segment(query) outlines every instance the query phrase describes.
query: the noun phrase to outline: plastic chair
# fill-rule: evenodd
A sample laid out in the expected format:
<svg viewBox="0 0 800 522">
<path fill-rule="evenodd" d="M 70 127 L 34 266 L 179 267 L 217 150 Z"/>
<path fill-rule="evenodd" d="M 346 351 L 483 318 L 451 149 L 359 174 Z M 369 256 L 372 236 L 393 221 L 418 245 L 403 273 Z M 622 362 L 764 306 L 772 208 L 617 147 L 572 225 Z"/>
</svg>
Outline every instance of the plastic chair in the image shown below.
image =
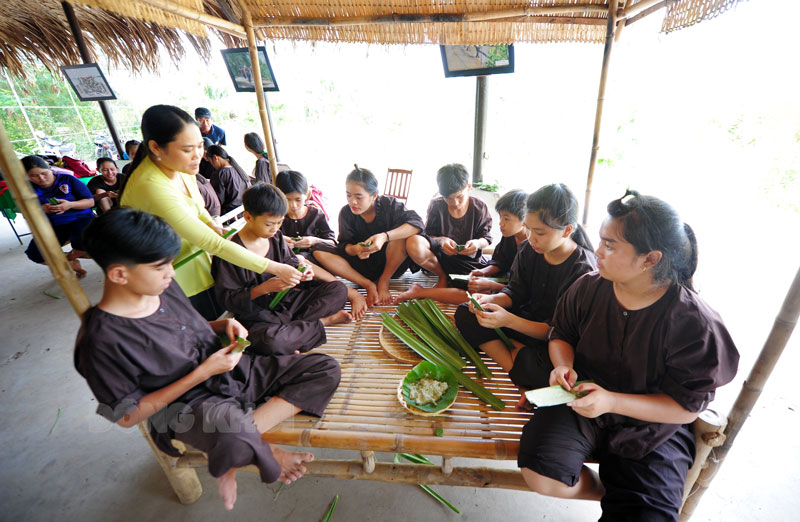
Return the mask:
<svg viewBox="0 0 800 522">
<path fill-rule="evenodd" d="M 409 193 L 411 184 L 412 170 L 396 169 L 389 168 L 387 174 L 384 189 L 384 195 L 388 195 L 403 200 L 404 203 L 407 203 Z"/>
</svg>

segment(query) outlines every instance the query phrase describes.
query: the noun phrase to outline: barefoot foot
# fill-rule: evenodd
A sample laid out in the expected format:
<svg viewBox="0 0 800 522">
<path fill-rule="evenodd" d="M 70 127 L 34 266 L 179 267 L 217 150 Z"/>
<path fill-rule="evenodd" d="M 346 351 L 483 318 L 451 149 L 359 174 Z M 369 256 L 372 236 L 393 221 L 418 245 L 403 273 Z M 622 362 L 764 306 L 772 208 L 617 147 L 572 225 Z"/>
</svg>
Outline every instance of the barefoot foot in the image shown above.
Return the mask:
<svg viewBox="0 0 800 522">
<path fill-rule="evenodd" d="M 374 283 L 370 283 L 370 286 L 365 286 L 366 294 L 367 292 L 366 303 L 367 307 L 370 308 L 379 302 L 379 295 L 377 287 Z"/>
<path fill-rule="evenodd" d="M 354 320 L 360 320 L 363 316 L 367 309 L 367 302 L 365 298 L 357 290 L 350 288 L 348 291 L 348 299 L 351 304 L 351 312 Z"/>
<path fill-rule="evenodd" d="M 420 297 L 421 297 L 421 291 L 424 290 L 424 287 L 417 283 L 412 283 L 408 290 L 399 294 L 395 296 L 395 302 L 403 302 Z"/>
<path fill-rule="evenodd" d="M 394 300 L 389 290 L 389 281 L 381 279 L 378 283 L 377 289 L 378 293 L 378 299 L 377 304 L 382 305 L 388 305 L 392 304 Z"/>
<path fill-rule="evenodd" d="M 237 498 L 237 486 L 235 478 L 237 468 L 233 468 L 217 479 L 218 490 L 223 499 L 226 510 L 232 510 Z"/>
<path fill-rule="evenodd" d="M 300 478 L 307 471 L 305 464 L 314 460 L 314 455 L 310 453 L 304 453 L 290 452 L 274 445 L 270 445 L 274 457 L 281 467 L 281 473 L 278 479 L 288 485 L 292 482 Z"/>
<path fill-rule="evenodd" d="M 325 326 L 347 323 L 353 321 L 353 316 L 348 312 L 344 310 L 340 310 L 340 311 L 336 313 L 326 317 L 321 318 L 320 321 L 324 327 Z"/>
<path fill-rule="evenodd" d="M 84 278 L 87 274 L 86 270 L 82 268 L 81 262 L 77 259 L 70 260 L 70 265 L 78 279 Z"/>
</svg>

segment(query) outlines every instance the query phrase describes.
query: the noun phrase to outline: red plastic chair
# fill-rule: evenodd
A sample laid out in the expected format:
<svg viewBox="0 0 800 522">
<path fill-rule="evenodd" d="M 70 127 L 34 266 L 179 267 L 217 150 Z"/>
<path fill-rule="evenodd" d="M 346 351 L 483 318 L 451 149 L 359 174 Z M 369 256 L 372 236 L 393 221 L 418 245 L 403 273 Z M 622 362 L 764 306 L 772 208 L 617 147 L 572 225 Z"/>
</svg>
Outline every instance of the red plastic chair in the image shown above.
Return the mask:
<svg viewBox="0 0 800 522">
<path fill-rule="evenodd" d="M 411 184 L 412 170 L 396 169 L 389 168 L 387 174 L 384 189 L 384 195 L 388 195 L 403 200 L 404 203 L 407 203 L 409 193 Z"/>
</svg>

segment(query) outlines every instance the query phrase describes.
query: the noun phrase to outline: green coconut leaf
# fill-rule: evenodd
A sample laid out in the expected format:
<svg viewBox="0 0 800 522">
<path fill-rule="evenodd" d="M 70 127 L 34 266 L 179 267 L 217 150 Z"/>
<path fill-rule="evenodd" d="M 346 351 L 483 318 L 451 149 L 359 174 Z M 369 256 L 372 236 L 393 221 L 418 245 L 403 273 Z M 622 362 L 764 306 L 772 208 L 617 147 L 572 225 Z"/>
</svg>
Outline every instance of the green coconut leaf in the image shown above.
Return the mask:
<svg viewBox="0 0 800 522">
<path fill-rule="evenodd" d="M 427 361 L 422 361 L 409 372 L 403 381 L 402 388 L 403 397 L 407 403 L 423 411 L 431 413 L 440 411 L 452 403 L 458 392 L 458 382 L 453 373 L 448 370 Z M 419 404 L 411 400 L 409 396 L 410 392 L 410 386 L 418 382 L 423 378 L 427 378 L 448 383 L 448 389 L 436 403 L 432 403 Z"/>
<path fill-rule="evenodd" d="M 552 386 L 531 390 L 524 393 L 529 403 L 538 407 L 546 407 L 559 405 L 568 403 L 587 394 L 587 392 L 583 392 L 577 393 L 570 390 L 565 390 L 562 386 L 557 384 Z M 589 380 L 576 382 L 574 386 L 585 383 L 594 382 Z"/>
</svg>

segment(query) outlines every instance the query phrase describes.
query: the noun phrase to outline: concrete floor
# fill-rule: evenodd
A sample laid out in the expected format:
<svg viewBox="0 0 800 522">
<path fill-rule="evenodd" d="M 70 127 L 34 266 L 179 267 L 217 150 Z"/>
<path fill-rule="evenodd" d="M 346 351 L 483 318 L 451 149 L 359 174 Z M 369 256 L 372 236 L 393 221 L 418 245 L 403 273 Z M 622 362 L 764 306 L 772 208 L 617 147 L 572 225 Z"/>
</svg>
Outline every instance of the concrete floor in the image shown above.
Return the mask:
<svg viewBox="0 0 800 522">
<path fill-rule="evenodd" d="M 81 520 L 121 521 L 165 519 L 169 520 L 310 521 L 321 520 L 335 494 L 341 496 L 333 519 L 350 521 L 461 520 L 521 521 L 526 520 L 582 521 L 596 520 L 600 512 L 598 504 L 545 498 L 532 493 L 455 487 L 435 488 L 461 510 L 461 516 L 448 511 L 415 486 L 307 477 L 286 488 L 262 484 L 254 474 L 239 474 L 239 499 L 233 513 L 225 512 L 216 491 L 215 482 L 205 470 L 198 470 L 205 492 L 194 505 L 179 505 L 149 448 L 137 429 L 125 430 L 95 415 L 96 404 L 84 380 L 74 371 L 72 353 L 78 321 L 67 300 L 48 297 L 42 291 L 64 296 L 47 268 L 30 263 L 5 222 L 0 224 L 0 266 L 4 267 L 0 303 L 0 502 L 0 521 Z M 787 353 L 772 378 L 778 385 L 768 387 L 715 481 L 701 502 L 692 520 L 765 521 L 796 520 L 800 509 L 800 470 L 800 446 L 795 435 L 800 432 L 799 403 L 788 368 L 798 368 L 798 354 Z M 102 275 L 98 267 L 87 261 L 89 276 L 81 283 L 94 303 L 101 293 Z M 356 457 L 355 452 L 313 450 L 317 458 Z M 746 367 L 734 385 L 737 391 L 750 367 Z"/>
</svg>

